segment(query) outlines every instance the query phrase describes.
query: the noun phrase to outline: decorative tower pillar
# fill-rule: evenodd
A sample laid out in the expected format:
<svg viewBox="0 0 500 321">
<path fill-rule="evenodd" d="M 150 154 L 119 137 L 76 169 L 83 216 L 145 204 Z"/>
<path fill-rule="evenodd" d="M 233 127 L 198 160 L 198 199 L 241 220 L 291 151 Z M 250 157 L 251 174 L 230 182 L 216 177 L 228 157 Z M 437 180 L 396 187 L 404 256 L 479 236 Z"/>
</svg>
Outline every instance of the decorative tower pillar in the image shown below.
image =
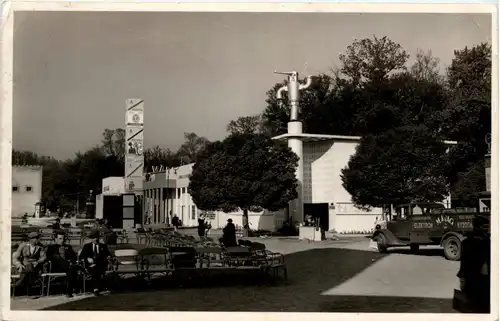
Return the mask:
<svg viewBox="0 0 500 321">
<path fill-rule="evenodd" d="M 297 71 L 287 72 L 279 72 L 275 71 L 276 74 L 283 74 L 288 76 L 288 83 L 277 91 L 277 99 L 281 100 L 283 91 L 288 91 L 288 100 L 290 107 L 290 122 L 288 122 L 288 145 L 291 149 L 299 158 L 299 162 L 296 171 L 296 177 L 298 181 L 298 198 L 290 202 L 289 211 L 289 216 L 292 222 L 300 222 L 304 221 L 303 208 L 303 144 L 301 135 L 302 133 L 302 123 L 299 119 L 299 113 L 300 91 L 309 87 L 312 81 L 311 77 L 307 77 L 307 80 L 305 84 L 300 84 L 298 80 L 299 75 Z"/>
</svg>

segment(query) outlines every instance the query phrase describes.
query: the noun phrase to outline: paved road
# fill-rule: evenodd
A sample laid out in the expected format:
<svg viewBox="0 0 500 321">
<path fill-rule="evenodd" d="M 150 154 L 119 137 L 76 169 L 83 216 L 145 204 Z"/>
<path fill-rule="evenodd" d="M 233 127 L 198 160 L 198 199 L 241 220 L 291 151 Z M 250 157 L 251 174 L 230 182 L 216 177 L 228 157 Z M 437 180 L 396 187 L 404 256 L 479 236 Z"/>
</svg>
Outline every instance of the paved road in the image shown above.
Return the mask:
<svg viewBox="0 0 500 321">
<path fill-rule="evenodd" d="M 215 284 L 208 285 L 203 282 L 194 287 L 158 289 L 154 291 L 137 291 L 109 295 L 98 298 L 79 297 L 72 299 L 41 298 L 36 300 L 20 299 L 11 300 L 11 309 L 37 309 L 48 308 L 52 310 L 109 310 L 222 311 L 317 312 L 415 312 L 450 313 L 453 290 L 457 283 L 456 274 L 459 263 L 447 261 L 441 256 L 441 251 L 434 249 L 424 249 L 420 255 L 405 253 L 380 254 L 368 249 L 368 241 L 365 237 L 325 242 L 318 244 L 289 239 L 273 239 L 262 240 L 270 250 L 286 253 L 286 261 L 289 268 L 289 282 L 269 286 L 241 284 L 249 280 L 248 276 L 240 276 L 230 280 L 217 278 L 211 279 Z M 230 283 L 239 283 L 233 287 Z"/>
</svg>

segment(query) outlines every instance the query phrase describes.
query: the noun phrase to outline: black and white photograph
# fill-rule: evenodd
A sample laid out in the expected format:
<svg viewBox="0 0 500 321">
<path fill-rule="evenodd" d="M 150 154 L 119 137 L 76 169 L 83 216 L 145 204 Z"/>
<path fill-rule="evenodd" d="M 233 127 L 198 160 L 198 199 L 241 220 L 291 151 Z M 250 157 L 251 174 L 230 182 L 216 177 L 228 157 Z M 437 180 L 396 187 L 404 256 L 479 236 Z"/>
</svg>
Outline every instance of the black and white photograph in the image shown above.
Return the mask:
<svg viewBox="0 0 500 321">
<path fill-rule="evenodd" d="M 352 313 L 424 313 L 425 320 L 433 314 L 477 314 L 498 319 L 498 217 L 490 212 L 498 212 L 498 189 L 498 43 L 496 6 L 480 5 L 423 5 L 423 11 L 406 5 L 355 5 L 215 4 L 202 6 L 109 4 L 60 3 L 56 5 L 11 3 L 3 22 L 2 172 L 2 267 L 4 283 L 6 320 L 17 320 L 16 313 L 23 311 L 291 312 Z"/>
</svg>

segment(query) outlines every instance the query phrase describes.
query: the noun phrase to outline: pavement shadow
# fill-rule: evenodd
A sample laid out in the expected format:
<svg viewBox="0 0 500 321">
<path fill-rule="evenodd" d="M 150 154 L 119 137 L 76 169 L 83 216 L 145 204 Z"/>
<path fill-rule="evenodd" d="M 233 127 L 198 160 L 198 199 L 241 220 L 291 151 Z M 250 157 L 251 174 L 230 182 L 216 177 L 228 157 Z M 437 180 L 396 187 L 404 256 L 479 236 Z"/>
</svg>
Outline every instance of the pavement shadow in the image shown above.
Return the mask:
<svg viewBox="0 0 500 321">
<path fill-rule="evenodd" d="M 332 296 L 330 300 L 322 302 L 320 308 L 320 312 L 353 312 L 376 313 L 458 313 L 452 309 L 452 299 L 423 298 L 421 297 L 399 297 L 377 296 Z"/>
<path fill-rule="evenodd" d="M 155 289 L 130 292 L 123 292 L 101 297 L 93 297 L 48 308 L 48 310 L 147 311 L 240 311 L 283 312 L 425 312 L 453 312 L 446 309 L 452 305 L 448 300 L 440 300 L 416 298 L 398 298 L 329 296 L 322 293 L 352 278 L 386 255 L 374 252 L 335 248 L 324 248 L 293 253 L 285 256 L 289 278 L 287 283 L 279 282 L 269 285 L 258 282 L 251 284 L 255 279 L 249 274 L 239 271 L 233 275 L 215 275 L 178 287 L 158 288 L 160 283 L 155 281 Z"/>
<path fill-rule="evenodd" d="M 423 256 L 439 256 L 444 258 L 444 250 L 441 248 L 427 248 L 423 247 L 419 249 L 420 250 L 416 253 L 412 253 L 410 249 L 405 247 L 406 248 L 391 248 L 389 249 L 389 253 L 394 253 L 410 255 Z"/>
</svg>

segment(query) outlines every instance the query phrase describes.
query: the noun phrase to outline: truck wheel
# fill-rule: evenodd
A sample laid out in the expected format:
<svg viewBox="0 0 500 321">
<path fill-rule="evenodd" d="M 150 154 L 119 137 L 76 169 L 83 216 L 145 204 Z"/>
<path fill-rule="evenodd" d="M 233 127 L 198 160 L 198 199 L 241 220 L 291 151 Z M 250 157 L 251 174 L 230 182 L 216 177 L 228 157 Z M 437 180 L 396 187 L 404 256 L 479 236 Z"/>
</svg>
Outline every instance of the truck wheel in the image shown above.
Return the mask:
<svg viewBox="0 0 500 321">
<path fill-rule="evenodd" d="M 385 236 L 382 234 L 377 234 L 379 235 L 375 236 L 374 240 L 377 244 L 378 249 L 379 253 L 387 253 L 387 248 L 388 248 Z"/>
<path fill-rule="evenodd" d="M 456 236 L 452 236 L 448 238 L 443 242 L 444 254 L 446 258 L 447 259 L 453 261 L 459 261 L 461 256 L 461 242 Z"/>
<path fill-rule="evenodd" d="M 417 254 L 419 251 L 419 244 L 410 244 L 410 252 L 414 254 Z"/>
</svg>

